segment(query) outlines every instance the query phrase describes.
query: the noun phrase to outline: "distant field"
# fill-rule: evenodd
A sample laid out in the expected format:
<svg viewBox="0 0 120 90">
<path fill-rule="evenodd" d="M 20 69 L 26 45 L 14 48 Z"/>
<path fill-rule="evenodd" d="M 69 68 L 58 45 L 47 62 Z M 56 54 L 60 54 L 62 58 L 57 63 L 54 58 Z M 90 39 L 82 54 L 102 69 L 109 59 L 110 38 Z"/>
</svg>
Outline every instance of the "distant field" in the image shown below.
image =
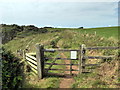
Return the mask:
<svg viewBox="0 0 120 90">
<path fill-rule="evenodd" d="M 58 30 L 64 31 L 65 30 L 73 30 L 77 32 L 84 33 L 95 33 L 96 31 L 96 34 L 102 36 L 102 37 L 106 37 L 107 38 L 112 37 L 116 39 L 118 39 L 118 27 L 103 27 L 99 28 L 91 28 L 85 29 L 87 28 L 83 29 L 79 29 L 75 28 L 74 29 L 70 28 L 61 28 L 47 29 L 51 31 Z"/>
<path fill-rule="evenodd" d="M 88 33 L 95 33 L 96 31 L 96 35 L 97 34 L 104 37 L 109 38 L 109 37 L 113 37 L 117 39 L 118 39 L 118 27 L 104 27 L 102 28 L 95 28 L 87 29 L 83 30 L 86 31 Z"/>
</svg>

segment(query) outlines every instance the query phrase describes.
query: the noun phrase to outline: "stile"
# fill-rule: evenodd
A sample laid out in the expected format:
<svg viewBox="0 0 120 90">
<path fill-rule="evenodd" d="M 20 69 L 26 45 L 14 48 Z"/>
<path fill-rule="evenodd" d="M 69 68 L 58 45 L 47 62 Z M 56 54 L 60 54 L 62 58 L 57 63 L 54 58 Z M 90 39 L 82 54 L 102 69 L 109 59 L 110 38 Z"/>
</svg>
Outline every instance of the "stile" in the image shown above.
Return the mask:
<svg viewBox="0 0 120 90">
<path fill-rule="evenodd" d="M 28 54 L 33 56 L 37 54 L 33 52 L 32 53 L 28 53 Z"/>
<path fill-rule="evenodd" d="M 36 69 L 32 68 L 31 69 L 36 75 L 38 72 Z"/>
<path fill-rule="evenodd" d="M 37 76 L 39 74 L 32 72 L 31 73 L 32 75 Z"/>
<path fill-rule="evenodd" d="M 37 70 L 37 66 L 28 61 L 26 62 L 32 67 Z"/>
<path fill-rule="evenodd" d="M 30 55 L 26 53 L 26 56 L 34 60 L 35 62 L 36 60 L 36 58 L 35 57 Z"/>
<path fill-rule="evenodd" d="M 27 57 L 26 56 L 26 60 L 34 64 L 35 65 L 37 65 L 37 62 Z"/>
</svg>

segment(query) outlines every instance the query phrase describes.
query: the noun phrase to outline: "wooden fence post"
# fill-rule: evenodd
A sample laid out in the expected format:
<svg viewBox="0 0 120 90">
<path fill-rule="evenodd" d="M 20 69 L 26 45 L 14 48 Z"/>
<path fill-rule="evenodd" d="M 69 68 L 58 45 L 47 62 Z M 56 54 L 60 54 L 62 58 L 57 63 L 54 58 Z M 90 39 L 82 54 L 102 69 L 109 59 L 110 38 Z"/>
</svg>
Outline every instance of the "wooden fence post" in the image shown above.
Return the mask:
<svg viewBox="0 0 120 90">
<path fill-rule="evenodd" d="M 82 53 L 81 54 L 82 50 L 82 45 L 80 45 L 80 50 L 78 52 L 79 64 L 78 62 L 79 67 L 78 65 L 79 69 L 79 74 L 82 73 L 82 67 L 81 63 Z"/>
<path fill-rule="evenodd" d="M 85 49 L 85 45 L 83 43 L 80 47 L 80 50 L 78 54 L 79 54 L 79 73 L 82 73 L 84 71 L 85 67 L 85 58 L 83 58 L 85 55 L 85 51 L 86 53 Z"/>
<path fill-rule="evenodd" d="M 86 47 L 83 43 L 82 48 L 83 48 L 82 53 L 82 72 L 85 72 L 85 67 L 86 57 L 85 59 L 86 53 Z"/>
<path fill-rule="evenodd" d="M 36 47 L 36 54 L 37 64 L 38 74 L 38 78 L 41 79 L 43 78 L 44 72 L 44 50 L 43 52 L 44 46 L 42 45 L 37 44 Z"/>
</svg>

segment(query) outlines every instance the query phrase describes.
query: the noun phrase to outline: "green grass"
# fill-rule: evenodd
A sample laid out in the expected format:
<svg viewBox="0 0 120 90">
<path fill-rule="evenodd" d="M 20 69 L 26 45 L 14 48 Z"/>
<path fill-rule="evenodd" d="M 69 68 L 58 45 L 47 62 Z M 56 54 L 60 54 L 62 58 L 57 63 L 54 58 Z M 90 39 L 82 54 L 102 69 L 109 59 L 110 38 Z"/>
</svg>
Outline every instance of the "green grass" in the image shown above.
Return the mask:
<svg viewBox="0 0 120 90">
<path fill-rule="evenodd" d="M 119 84 L 118 71 L 118 60 L 116 59 L 114 60 L 113 60 L 110 62 L 108 62 L 102 63 L 100 67 L 96 67 L 96 68 L 93 72 L 89 73 L 84 73 L 80 74 L 76 77 L 74 77 L 75 81 L 75 83 L 73 83 L 72 88 L 119 88 L 119 86 L 115 84 Z"/>
<path fill-rule="evenodd" d="M 38 80 L 37 77 L 34 76 L 30 74 L 26 76 L 28 77 L 24 80 L 26 80 L 23 86 L 23 88 L 58 88 L 59 87 L 60 79 L 59 77 L 45 77 L 41 80 Z"/>
<path fill-rule="evenodd" d="M 24 33 L 19 33 L 19 35 L 13 40 L 12 40 L 5 45 L 7 49 L 12 51 L 13 52 L 14 52 L 19 49 L 24 49 L 29 48 L 29 51 L 35 51 L 35 44 L 37 43 L 44 44 L 45 48 L 52 48 L 50 44 L 52 42 L 50 41 L 56 40 L 55 38 L 59 36 L 61 38 L 56 42 L 59 47 L 62 48 L 72 48 L 76 49 L 74 48 L 80 48 L 78 47 L 82 44 L 86 44 L 88 46 L 103 46 L 112 45 L 112 42 L 114 47 L 114 42 L 115 42 L 119 41 L 117 40 L 118 34 L 118 28 L 116 27 L 107 27 L 105 28 L 101 28 L 85 29 L 64 29 L 58 28 L 62 31 L 60 32 L 52 32 L 54 33 L 48 32 L 50 33 L 37 34 L 29 32 L 27 34 L 29 35 L 25 36 L 27 35 L 23 32 Z M 96 30 L 97 35 L 96 36 L 93 34 Z M 19 36 L 23 36 L 25 38 L 19 38 Z M 52 29 L 49 30 L 56 30 L 56 28 Z M 107 39 L 108 37 L 109 39 L 109 40 Z"/>
<path fill-rule="evenodd" d="M 90 86 L 93 82 L 93 80 L 89 81 L 87 81 L 87 78 L 90 77 L 95 77 L 97 75 L 94 73 L 86 74 L 88 73 L 84 74 L 80 74 L 79 76 L 75 77 L 74 76 L 75 82 L 72 86 L 72 88 L 90 88 Z"/>
<path fill-rule="evenodd" d="M 59 28 L 47 29 L 50 31 L 58 30 L 61 31 L 69 30 L 78 32 L 83 33 L 90 33 L 94 34 L 96 31 L 96 34 L 101 36 L 104 37 L 108 38 L 112 37 L 116 39 L 118 39 L 118 27 L 117 26 L 115 27 L 107 27 L 93 28 L 86 28 L 82 29 L 72 28 Z"/>
<path fill-rule="evenodd" d="M 96 34 L 102 36 L 100 37 L 104 37 L 108 38 L 112 37 L 116 39 L 118 39 L 118 27 L 103 27 L 99 28 L 94 28 L 86 29 L 80 30 L 82 29 L 75 30 L 80 32 L 83 33 L 90 33 L 95 34 L 96 31 Z"/>
<path fill-rule="evenodd" d="M 97 73 L 86 73 L 82 74 L 78 75 L 80 76 L 74 77 L 75 81 L 75 82 L 72 86 L 72 88 L 109 88 L 107 84 L 106 86 L 106 82 L 101 80 L 97 78 L 97 76 L 98 78 Z"/>
<path fill-rule="evenodd" d="M 38 44 L 43 44 L 45 49 L 47 48 L 48 49 L 52 48 L 51 42 L 52 43 L 53 43 L 60 48 L 69 49 L 79 49 L 81 44 L 85 44 L 87 46 L 117 46 L 118 42 L 118 38 L 117 40 L 118 34 L 118 27 L 104 27 L 102 28 L 81 29 L 76 29 L 62 28 L 58 28 L 48 29 L 49 32 L 47 33 L 38 34 L 38 33 L 31 32 L 25 33 L 27 32 L 22 32 L 18 33 L 17 37 L 5 44 L 5 48 L 6 48 L 16 55 L 16 50 L 22 49 L 20 50 L 28 49 L 30 53 L 31 52 L 35 52 L 36 51 L 35 44 L 40 43 Z M 43 82 L 41 79 L 41 82 L 37 83 L 37 81 L 29 80 L 29 78 L 27 83 L 26 81 L 26 86 L 24 87 L 31 87 L 48 88 L 56 88 L 60 85 L 59 84 L 60 79 L 56 77 L 47 77 L 43 79 Z M 89 76 L 93 78 L 94 78 L 94 74 L 84 74 L 75 78 L 76 82 L 73 86 L 73 88 L 74 88 L 78 87 L 85 88 L 96 85 L 99 81 L 97 82 L 91 80 L 90 82 L 86 82 L 86 80 L 85 79 L 89 77 Z M 57 54 L 58 53 L 50 54 L 49 53 L 44 55 L 51 57 L 55 57 Z M 63 68 L 65 67 L 54 65 L 52 68 L 58 68 L 60 69 L 61 67 Z M 70 53 L 65 53 L 65 54 L 68 58 L 70 57 Z M 64 63 L 63 61 L 57 60 L 56 63 Z M 55 73 L 63 72 L 64 71 L 51 71 Z M 108 54 L 108 52 L 103 51 L 102 53 Z M 48 60 L 47 62 L 52 62 L 52 60 Z M 109 53 L 113 53 L 111 50 Z M 96 31 L 96 35 L 94 34 Z M 33 78 L 35 77 L 29 76 Z M 76 63 L 78 62 L 73 62 Z M 47 65 L 46 68 L 48 67 Z M 80 86 L 78 85 L 81 84 Z M 22 38 L 23 37 L 25 38 Z"/>
<path fill-rule="evenodd" d="M 32 73 L 30 74 L 29 72 L 27 76 L 26 74 L 25 86 L 24 84 L 23 88 L 59 88 L 59 85 L 61 78 L 57 76 L 54 76 L 48 75 L 41 80 L 39 80 L 38 81 L 37 76 L 33 76 Z M 55 58 L 59 57 L 59 54 L 57 52 L 51 53 L 47 53 L 46 51 L 45 56 L 51 58 L 49 57 Z M 54 65 L 50 68 L 53 69 L 51 68 L 58 69 L 63 69 L 66 67 L 59 65 Z M 54 73 L 52 74 L 57 73 L 60 74 L 58 73 L 63 73 L 63 71 L 60 71 L 48 70 L 49 73 Z M 56 60 L 55 64 L 56 63 L 64 63 L 64 61 L 60 60 Z M 48 60 L 46 61 L 44 62 L 46 63 L 51 63 L 55 60 Z M 51 65 L 45 65 L 45 68 L 47 68 Z M 29 71 L 31 72 L 33 71 Z"/>
<path fill-rule="evenodd" d="M 49 58 L 51 57 L 54 58 L 60 58 L 61 56 L 59 52 L 55 52 L 53 53 L 45 53 L 45 56 Z M 58 65 L 54 65 L 50 68 L 53 69 L 64 69 L 66 67 L 64 66 Z M 50 70 L 47 72 L 56 73 L 63 73 L 63 71 L 58 71 Z M 53 63 L 57 63 L 60 64 L 65 62 L 62 60 L 57 60 Z M 51 60 L 48 60 L 44 62 L 46 63 L 52 63 L 55 59 Z M 51 65 L 45 65 L 45 68 L 47 68 Z"/>
</svg>

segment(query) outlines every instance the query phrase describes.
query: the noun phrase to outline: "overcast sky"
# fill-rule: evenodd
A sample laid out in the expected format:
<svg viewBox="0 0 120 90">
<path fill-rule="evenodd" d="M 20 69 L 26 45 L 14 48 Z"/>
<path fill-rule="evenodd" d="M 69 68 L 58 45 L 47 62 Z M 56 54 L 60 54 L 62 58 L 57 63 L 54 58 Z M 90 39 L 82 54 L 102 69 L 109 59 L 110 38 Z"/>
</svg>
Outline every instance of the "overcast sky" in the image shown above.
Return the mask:
<svg viewBox="0 0 120 90">
<path fill-rule="evenodd" d="M 75 1 L 69 2 L 63 2 L 65 1 L 57 2 L 53 1 L 51 2 L 36 0 L 19 0 L 21 1 L 15 0 L 10 0 L 6 1 L 4 0 L 0 0 L 0 23 L 9 24 L 28 25 L 34 25 L 40 27 L 46 26 L 63 27 L 82 27 L 80 26 L 87 27 L 102 27 L 113 26 L 117 26 L 118 24 L 118 2 L 79 2 Z"/>
</svg>

